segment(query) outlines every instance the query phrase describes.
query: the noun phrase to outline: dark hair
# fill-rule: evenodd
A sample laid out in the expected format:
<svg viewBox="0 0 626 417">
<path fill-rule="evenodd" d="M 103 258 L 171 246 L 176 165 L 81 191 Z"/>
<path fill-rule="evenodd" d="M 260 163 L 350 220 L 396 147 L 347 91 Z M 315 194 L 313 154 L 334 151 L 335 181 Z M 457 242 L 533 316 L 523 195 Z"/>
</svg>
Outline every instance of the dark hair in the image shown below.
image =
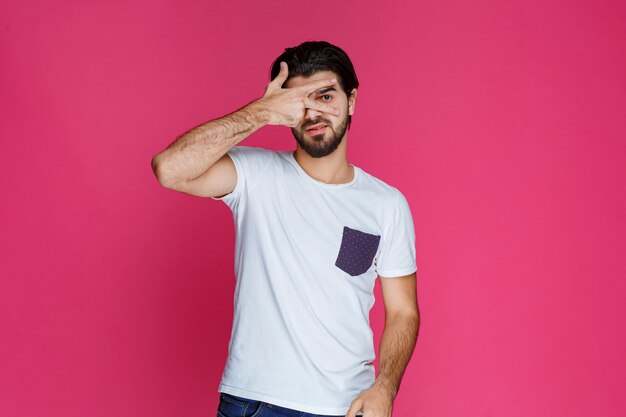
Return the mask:
<svg viewBox="0 0 626 417">
<path fill-rule="evenodd" d="M 289 72 L 288 78 L 285 82 L 294 77 L 299 76 L 308 77 L 320 71 L 331 71 L 337 74 L 337 82 L 349 98 L 352 88 L 358 88 L 359 84 L 353 65 L 347 54 L 341 48 L 324 41 L 307 41 L 295 47 L 288 48 L 273 62 L 270 72 L 270 79 L 272 80 L 277 76 L 280 71 L 280 62 L 283 61 L 287 63 Z M 351 114 L 348 117 L 348 127 L 350 126 L 351 120 Z"/>
</svg>

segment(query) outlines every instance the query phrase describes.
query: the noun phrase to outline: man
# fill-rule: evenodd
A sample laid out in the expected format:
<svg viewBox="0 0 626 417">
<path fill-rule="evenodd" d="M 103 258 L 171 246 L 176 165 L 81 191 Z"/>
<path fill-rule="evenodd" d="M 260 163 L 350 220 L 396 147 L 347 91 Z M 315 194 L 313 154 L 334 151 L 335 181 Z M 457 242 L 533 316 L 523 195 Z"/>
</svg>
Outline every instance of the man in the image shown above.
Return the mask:
<svg viewBox="0 0 626 417">
<path fill-rule="evenodd" d="M 356 104 L 358 81 L 351 62 L 343 50 L 326 42 L 307 42 L 287 50 L 272 64 L 271 79 L 262 97 L 232 113 L 189 130 L 153 159 L 152 167 L 160 183 L 169 189 L 222 201 L 233 211 L 236 232 L 235 263 L 236 284 L 233 327 L 226 366 L 218 389 L 220 396 L 218 416 L 231 417 L 314 416 L 342 416 L 389 417 L 403 374 L 415 346 L 419 325 L 416 289 L 415 235 L 409 205 L 400 191 L 346 161 L 347 133 Z M 298 146 L 294 152 L 274 151 L 237 144 L 265 125 L 290 126 Z M 380 276 L 386 319 L 380 347 L 380 368 L 377 378 L 372 362 L 376 358 L 368 314 L 374 302 L 373 292 L 376 276 Z"/>
</svg>

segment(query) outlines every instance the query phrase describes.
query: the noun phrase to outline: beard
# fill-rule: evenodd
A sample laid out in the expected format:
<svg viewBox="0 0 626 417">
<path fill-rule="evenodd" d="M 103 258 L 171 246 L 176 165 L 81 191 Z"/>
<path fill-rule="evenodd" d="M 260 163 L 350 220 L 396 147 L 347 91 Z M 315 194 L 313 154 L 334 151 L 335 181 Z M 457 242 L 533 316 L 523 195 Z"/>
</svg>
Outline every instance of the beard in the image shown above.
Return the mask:
<svg viewBox="0 0 626 417">
<path fill-rule="evenodd" d="M 316 158 L 320 158 L 328 155 L 335 151 L 341 142 L 346 133 L 347 127 L 348 116 L 346 116 L 335 129 L 330 122 L 319 117 L 306 123 L 301 130 L 291 128 L 293 134 L 297 142 L 309 156 Z M 306 129 L 314 125 L 320 123 L 326 124 L 326 129 L 322 134 L 312 135 L 306 133 Z M 305 134 L 310 137 L 304 139 Z"/>
</svg>

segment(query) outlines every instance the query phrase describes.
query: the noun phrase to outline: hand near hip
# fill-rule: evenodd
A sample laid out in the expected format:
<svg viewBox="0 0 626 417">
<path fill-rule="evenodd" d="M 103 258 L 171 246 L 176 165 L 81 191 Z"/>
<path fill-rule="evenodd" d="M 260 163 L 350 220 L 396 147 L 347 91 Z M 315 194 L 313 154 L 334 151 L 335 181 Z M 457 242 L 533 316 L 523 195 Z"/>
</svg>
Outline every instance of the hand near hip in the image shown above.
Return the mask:
<svg viewBox="0 0 626 417">
<path fill-rule="evenodd" d="M 392 413 L 393 395 L 382 384 L 374 383 L 370 388 L 361 393 L 358 397 L 353 400 L 349 409 L 345 417 L 356 417 L 358 410 L 363 412 L 363 417 L 391 417 Z"/>
</svg>

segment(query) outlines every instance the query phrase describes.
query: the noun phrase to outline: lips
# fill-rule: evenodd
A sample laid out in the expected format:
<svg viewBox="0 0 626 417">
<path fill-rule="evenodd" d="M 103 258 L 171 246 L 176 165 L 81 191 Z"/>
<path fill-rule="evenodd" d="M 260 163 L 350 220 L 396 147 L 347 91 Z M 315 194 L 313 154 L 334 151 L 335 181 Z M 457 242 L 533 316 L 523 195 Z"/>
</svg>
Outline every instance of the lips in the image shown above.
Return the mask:
<svg viewBox="0 0 626 417">
<path fill-rule="evenodd" d="M 328 125 L 322 124 L 317 124 L 307 129 L 307 131 L 316 130 L 320 129 L 327 126 Z"/>
</svg>

